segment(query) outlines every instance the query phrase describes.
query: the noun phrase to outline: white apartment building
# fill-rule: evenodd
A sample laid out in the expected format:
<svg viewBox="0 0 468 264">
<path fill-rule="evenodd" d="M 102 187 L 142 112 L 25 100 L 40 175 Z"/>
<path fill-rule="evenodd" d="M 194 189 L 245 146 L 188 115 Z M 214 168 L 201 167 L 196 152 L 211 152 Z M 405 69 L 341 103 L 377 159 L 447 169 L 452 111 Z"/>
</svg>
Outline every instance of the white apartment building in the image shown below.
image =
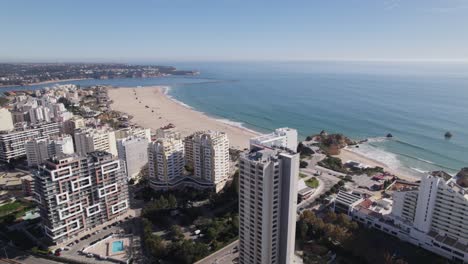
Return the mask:
<svg viewBox="0 0 468 264">
<path fill-rule="evenodd" d="M 55 155 L 67 155 L 72 154 L 76 151 L 74 149 L 73 138 L 69 135 L 64 135 L 60 137 L 55 137 L 51 140 L 51 144 L 53 145 Z"/>
<path fill-rule="evenodd" d="M 171 138 L 160 138 L 155 141 L 150 143 L 148 147 L 148 163 L 150 182 L 150 186 L 154 189 L 165 189 L 172 188 L 174 182 L 182 178 L 184 169 L 184 147 L 181 139 Z"/>
<path fill-rule="evenodd" d="M 56 136 L 60 134 L 60 123 L 44 123 L 42 124 L 34 124 L 30 126 L 17 127 L 14 131 L 0 131 L 0 161 L 4 162 L 8 162 L 12 159 L 20 158 L 26 156 L 26 152 L 25 143 L 29 140 L 35 138 L 46 138 L 50 136 Z"/>
<path fill-rule="evenodd" d="M 212 131 L 201 131 L 193 134 L 184 139 L 185 154 L 186 164 L 193 168 L 193 177 L 204 181 L 211 182 L 214 186 L 215 191 L 218 192 L 223 189 L 229 178 L 229 170 L 230 166 L 229 161 L 229 140 L 227 136 L 224 132 Z"/>
<path fill-rule="evenodd" d="M 296 151 L 298 143 L 298 135 L 297 130 L 290 128 L 284 127 L 286 128 L 277 128 L 274 132 L 256 137 L 250 139 L 250 148 L 256 145 L 271 147 L 284 147 L 289 149 L 293 151 Z"/>
<path fill-rule="evenodd" d="M 126 171 L 128 180 L 138 175 L 144 165 L 145 166 L 148 162 L 148 146 L 149 142 L 148 138 L 144 137 L 139 137 L 131 136 L 126 138 L 117 140 L 117 149 L 119 158 L 125 162 Z"/>
<path fill-rule="evenodd" d="M 365 225 L 382 231 L 454 261 L 462 263 L 468 263 L 468 231 L 466 224 L 468 220 L 468 189 L 458 185 L 455 178 L 448 180 L 432 175 L 423 177 L 419 186 L 413 184 L 392 193 L 392 200 L 387 201 L 387 207 L 376 204 L 376 201 L 363 200 L 359 203 L 352 205 L 348 215 Z"/>
<path fill-rule="evenodd" d="M 66 135 L 62 137 L 54 137 L 36 138 L 28 140 L 25 145 L 27 161 L 29 167 L 34 167 L 41 164 L 46 160 L 56 155 L 74 154 L 74 149 L 72 137 L 70 135 Z"/>
<path fill-rule="evenodd" d="M 0 108 L 0 131 L 10 131 L 14 129 L 14 127 L 12 115 L 10 111 L 8 109 L 4 108 Z"/>
<path fill-rule="evenodd" d="M 90 152 L 97 151 L 103 151 L 108 152 L 115 156 L 118 155 L 117 151 L 115 135 L 114 131 L 102 129 L 85 128 L 75 131 L 74 138 L 75 142 L 76 152 L 81 155 L 85 155 Z"/>
<path fill-rule="evenodd" d="M 239 165 L 239 216 L 240 220 L 239 235 L 240 240 L 239 253 L 239 263 L 246 264 L 289 264 L 294 262 L 297 196 L 297 182 L 299 171 L 299 154 L 284 149 L 263 147 L 241 154 Z"/>
<path fill-rule="evenodd" d="M 50 122 L 51 120 L 51 116 L 50 112 L 51 112 L 49 108 L 42 106 L 38 106 L 38 107 L 30 109 L 28 112 L 29 114 L 29 120 L 31 123 Z"/>
<path fill-rule="evenodd" d="M 145 138 L 149 143 L 151 140 L 151 131 L 149 128 L 133 127 L 128 127 L 130 128 L 126 128 L 120 129 L 115 131 L 115 137 L 118 141 L 118 139 L 122 139 L 130 137 L 134 137 Z"/>
<path fill-rule="evenodd" d="M 127 213 L 129 206 L 127 181 L 120 160 L 108 153 L 99 151 L 90 153 L 85 156 L 72 155 L 57 157 L 47 161 L 34 173 L 35 184 L 34 188 L 36 199 L 39 205 L 41 218 L 45 233 L 51 242 L 58 244 L 79 238 L 88 230 L 100 227 L 123 218 Z"/>
<path fill-rule="evenodd" d="M 49 139 L 47 138 L 35 138 L 37 139 L 32 139 L 26 142 L 25 145 L 27 161 L 29 167 L 32 167 L 37 166 L 42 163 L 52 155 L 54 150 L 53 149 L 49 143 Z"/>
</svg>

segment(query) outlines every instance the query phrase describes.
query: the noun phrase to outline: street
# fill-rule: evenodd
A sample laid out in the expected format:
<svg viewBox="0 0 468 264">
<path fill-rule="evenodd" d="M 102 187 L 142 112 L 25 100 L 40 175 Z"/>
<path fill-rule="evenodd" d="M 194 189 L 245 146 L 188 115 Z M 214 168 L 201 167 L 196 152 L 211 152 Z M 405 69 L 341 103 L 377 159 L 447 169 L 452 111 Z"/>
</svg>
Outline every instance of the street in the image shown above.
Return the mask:
<svg viewBox="0 0 468 264">
<path fill-rule="evenodd" d="M 227 264 L 238 263 L 234 260 L 239 257 L 238 248 L 239 244 L 239 240 L 237 240 L 223 248 L 195 263 L 196 264 Z M 237 248 L 237 250 L 234 249 Z"/>
</svg>

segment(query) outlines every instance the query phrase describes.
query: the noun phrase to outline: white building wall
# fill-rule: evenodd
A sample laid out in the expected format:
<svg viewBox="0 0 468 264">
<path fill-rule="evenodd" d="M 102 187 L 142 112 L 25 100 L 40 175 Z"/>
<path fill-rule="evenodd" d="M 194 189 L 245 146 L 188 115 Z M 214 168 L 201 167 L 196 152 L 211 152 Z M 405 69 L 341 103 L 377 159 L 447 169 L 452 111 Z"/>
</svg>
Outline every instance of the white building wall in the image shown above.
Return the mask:
<svg viewBox="0 0 468 264">
<path fill-rule="evenodd" d="M 13 118 L 12 120 L 12 115 L 8 109 L 4 108 L 0 108 L 0 131 L 5 131 L 12 130 L 14 129 Z"/>
</svg>

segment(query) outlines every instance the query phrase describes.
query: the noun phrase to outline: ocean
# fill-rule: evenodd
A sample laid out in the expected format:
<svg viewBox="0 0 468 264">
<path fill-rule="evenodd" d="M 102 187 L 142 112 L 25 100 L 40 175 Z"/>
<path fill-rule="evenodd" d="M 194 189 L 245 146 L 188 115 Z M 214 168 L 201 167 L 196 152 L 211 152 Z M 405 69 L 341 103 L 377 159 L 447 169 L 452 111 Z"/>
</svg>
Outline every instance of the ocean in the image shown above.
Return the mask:
<svg viewBox="0 0 468 264">
<path fill-rule="evenodd" d="M 199 70 L 201 74 L 197 76 L 187 76 L 139 79 L 87 80 L 66 82 L 84 86 L 102 84 L 118 86 L 170 85 L 169 96 L 195 109 L 226 122 L 260 132 L 267 132 L 279 127 L 287 126 L 298 129 L 301 139 L 324 130 L 333 133 L 342 133 L 354 139 L 370 139 L 367 143 L 353 150 L 389 165 L 393 168 L 403 168 L 416 174 L 434 170 L 444 170 L 453 174 L 463 167 L 468 166 L 468 64 L 455 63 L 371 62 L 192 62 L 169 64 L 181 69 Z M 454 135 L 451 139 L 445 139 L 444 135 L 448 130 Z M 46 84 L 24 89 L 36 89 L 52 85 Z M 389 132 L 394 136 L 390 139 L 384 138 Z M 10 90 L 20 90 L 15 86 Z"/>
</svg>

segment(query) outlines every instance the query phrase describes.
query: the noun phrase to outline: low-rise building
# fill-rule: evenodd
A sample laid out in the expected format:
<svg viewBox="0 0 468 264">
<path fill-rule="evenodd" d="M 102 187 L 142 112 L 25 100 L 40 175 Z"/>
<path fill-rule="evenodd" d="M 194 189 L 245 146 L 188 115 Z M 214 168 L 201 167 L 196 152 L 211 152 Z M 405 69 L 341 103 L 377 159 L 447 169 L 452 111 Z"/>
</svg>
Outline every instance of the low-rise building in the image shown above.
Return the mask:
<svg viewBox="0 0 468 264">
<path fill-rule="evenodd" d="M 271 147 L 282 147 L 287 148 L 291 150 L 296 151 L 298 144 L 298 135 L 297 130 L 290 128 L 284 127 L 286 128 L 278 128 L 272 133 L 259 136 L 250 139 L 250 148 L 256 145 Z"/>
</svg>

